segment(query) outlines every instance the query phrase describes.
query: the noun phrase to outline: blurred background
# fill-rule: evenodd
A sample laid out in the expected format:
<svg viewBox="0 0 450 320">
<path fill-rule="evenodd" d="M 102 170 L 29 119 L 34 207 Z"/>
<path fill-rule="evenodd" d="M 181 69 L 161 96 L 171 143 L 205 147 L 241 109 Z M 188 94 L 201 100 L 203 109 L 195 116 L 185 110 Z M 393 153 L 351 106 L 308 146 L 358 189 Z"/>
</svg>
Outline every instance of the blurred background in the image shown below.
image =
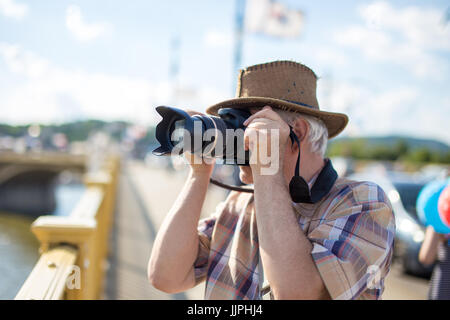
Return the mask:
<svg viewBox="0 0 450 320">
<path fill-rule="evenodd" d="M 96 171 L 107 153 L 119 155 L 122 161 L 116 200 L 115 221 L 110 238 L 110 252 L 105 270 L 105 289 L 101 297 L 111 299 L 170 299 L 203 298 L 201 285 L 181 295 L 166 295 L 151 288 L 146 279 L 146 265 L 155 233 L 181 187 L 186 174 L 186 165 L 179 159 L 152 156 L 151 152 L 156 146 L 155 127 L 160 118 L 154 110 L 157 105 L 166 105 L 203 111 L 210 105 L 234 96 L 238 68 L 274 60 L 293 60 L 310 66 L 319 77 L 317 93 L 321 110 L 347 113 L 350 119 L 349 125 L 339 137 L 330 141 L 327 152 L 341 176 L 373 181 L 381 185 L 393 204 L 397 220 L 396 256 L 383 297 L 387 299 L 426 299 L 431 268 L 421 265 L 416 257 L 426 229 L 416 216 L 416 197 L 426 182 L 447 177 L 450 166 L 450 89 L 450 7 L 447 1 L 337 1 L 261 0 L 131 1 L 52 1 L 0 0 L 0 299 L 13 299 L 39 258 L 39 243 L 30 231 L 30 224 L 41 215 L 68 216 L 86 192 L 82 174 Z M 226 190 L 211 186 L 203 215 L 209 214 L 226 195 Z M 217 166 L 214 173 L 220 180 L 237 183 L 232 166 Z"/>
</svg>

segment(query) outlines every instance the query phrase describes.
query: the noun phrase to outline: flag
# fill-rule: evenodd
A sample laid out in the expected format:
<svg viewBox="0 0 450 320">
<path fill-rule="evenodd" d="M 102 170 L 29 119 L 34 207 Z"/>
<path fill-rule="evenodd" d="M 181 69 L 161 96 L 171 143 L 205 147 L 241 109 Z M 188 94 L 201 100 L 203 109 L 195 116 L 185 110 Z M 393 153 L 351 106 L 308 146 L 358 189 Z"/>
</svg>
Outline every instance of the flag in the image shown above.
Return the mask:
<svg viewBox="0 0 450 320">
<path fill-rule="evenodd" d="M 276 37 L 287 38 L 294 38 L 300 36 L 303 28 L 304 20 L 304 16 L 302 11 L 288 8 L 283 4 L 277 1 L 269 0 L 247 0 L 247 3 L 245 19 L 245 26 L 247 31 L 253 33 L 259 33 Z"/>
</svg>

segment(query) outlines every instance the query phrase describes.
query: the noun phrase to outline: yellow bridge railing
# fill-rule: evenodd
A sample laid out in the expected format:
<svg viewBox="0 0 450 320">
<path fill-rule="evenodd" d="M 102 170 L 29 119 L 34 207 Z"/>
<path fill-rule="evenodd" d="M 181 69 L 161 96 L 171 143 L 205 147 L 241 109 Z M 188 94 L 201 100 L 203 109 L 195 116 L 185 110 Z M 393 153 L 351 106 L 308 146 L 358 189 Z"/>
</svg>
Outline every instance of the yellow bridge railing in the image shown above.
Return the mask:
<svg viewBox="0 0 450 320">
<path fill-rule="evenodd" d="M 14 299 L 50 299 L 54 300 L 63 299 L 101 299 L 104 286 L 105 273 L 107 266 L 108 240 L 112 224 L 119 167 L 119 159 L 115 157 L 107 160 L 100 171 L 92 174 L 86 174 L 84 178 L 86 190 L 78 203 L 69 216 L 41 216 L 33 222 L 31 229 L 40 242 L 40 258 Z"/>
</svg>

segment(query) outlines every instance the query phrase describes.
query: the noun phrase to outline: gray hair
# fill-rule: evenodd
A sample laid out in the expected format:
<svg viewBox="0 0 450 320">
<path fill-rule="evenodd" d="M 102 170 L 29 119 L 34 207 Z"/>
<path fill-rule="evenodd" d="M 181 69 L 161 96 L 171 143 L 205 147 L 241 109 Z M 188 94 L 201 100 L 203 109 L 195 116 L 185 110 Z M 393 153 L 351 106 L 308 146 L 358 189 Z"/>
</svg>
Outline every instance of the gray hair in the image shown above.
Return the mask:
<svg viewBox="0 0 450 320">
<path fill-rule="evenodd" d="M 328 132 L 327 128 L 322 120 L 318 118 L 311 116 L 290 111 L 282 110 L 278 109 L 274 109 L 275 112 L 280 115 L 280 117 L 290 125 L 292 126 L 295 121 L 299 118 L 306 120 L 309 126 L 309 130 L 307 138 L 311 145 L 311 151 L 324 157 L 326 152 L 328 137 Z"/>
</svg>

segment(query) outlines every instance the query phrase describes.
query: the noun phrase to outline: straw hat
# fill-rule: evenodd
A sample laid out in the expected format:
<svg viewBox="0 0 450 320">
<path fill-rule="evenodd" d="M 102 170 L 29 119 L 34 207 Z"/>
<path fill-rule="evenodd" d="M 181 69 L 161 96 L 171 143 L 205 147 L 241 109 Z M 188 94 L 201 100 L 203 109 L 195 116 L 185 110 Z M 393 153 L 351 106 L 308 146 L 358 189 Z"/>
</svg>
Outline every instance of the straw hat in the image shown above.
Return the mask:
<svg viewBox="0 0 450 320">
<path fill-rule="evenodd" d="M 344 129 L 348 122 L 348 118 L 345 114 L 320 111 L 316 95 L 316 85 L 317 77 L 311 69 L 299 63 L 291 61 L 276 61 L 267 63 L 250 66 L 243 70 L 240 70 L 237 87 L 236 98 L 227 100 L 214 105 L 207 108 L 206 113 L 213 115 L 218 115 L 218 110 L 222 108 L 238 108 L 261 107 L 268 105 L 275 108 L 306 114 L 319 118 L 324 122 L 328 130 L 328 134 L 329 138 L 335 137 Z"/>
</svg>

